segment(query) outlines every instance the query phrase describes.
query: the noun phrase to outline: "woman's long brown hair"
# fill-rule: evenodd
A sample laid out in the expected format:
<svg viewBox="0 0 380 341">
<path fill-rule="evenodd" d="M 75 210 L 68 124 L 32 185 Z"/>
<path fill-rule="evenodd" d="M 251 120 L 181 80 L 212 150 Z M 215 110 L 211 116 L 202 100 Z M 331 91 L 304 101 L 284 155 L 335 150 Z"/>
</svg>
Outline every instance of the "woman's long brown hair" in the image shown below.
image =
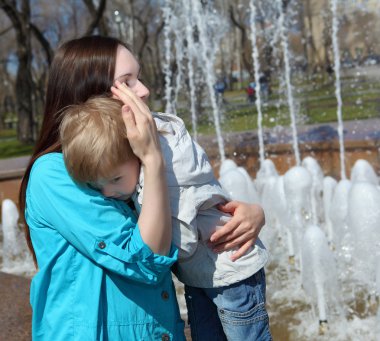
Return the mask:
<svg viewBox="0 0 380 341">
<path fill-rule="evenodd" d="M 21 183 L 19 198 L 20 213 L 25 225 L 25 234 L 28 246 L 32 254 L 36 267 L 37 262 L 30 236 L 30 231 L 25 219 L 26 199 L 26 191 L 31 169 L 36 159 L 47 153 L 61 151 L 61 147 L 59 139 L 59 127 L 62 117 L 59 113 L 67 106 L 84 102 L 91 97 L 98 95 L 110 94 L 110 88 L 113 83 L 115 68 L 117 49 L 120 45 L 128 48 L 125 44 L 115 38 L 96 36 L 92 36 L 72 40 L 63 44 L 57 51 L 50 68 L 47 87 L 43 121 L 39 137 Z"/>
</svg>

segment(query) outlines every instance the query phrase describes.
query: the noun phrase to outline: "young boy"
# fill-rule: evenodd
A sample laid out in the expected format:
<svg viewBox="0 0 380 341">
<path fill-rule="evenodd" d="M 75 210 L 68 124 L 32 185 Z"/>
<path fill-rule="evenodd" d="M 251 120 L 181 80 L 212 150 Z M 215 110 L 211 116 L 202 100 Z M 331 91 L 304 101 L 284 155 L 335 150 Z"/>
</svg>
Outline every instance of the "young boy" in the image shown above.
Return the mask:
<svg viewBox="0 0 380 341">
<path fill-rule="evenodd" d="M 268 317 L 265 307 L 265 278 L 263 267 L 267 261 L 268 255 L 260 240 L 242 257 L 234 262 L 230 259 L 232 252 L 215 253 L 207 245 L 210 236 L 218 226 L 222 226 L 230 219 L 229 215 L 218 210 L 217 206 L 230 200 L 214 176 L 210 164 L 204 151 L 189 135 L 182 120 L 173 114 L 153 113 L 159 134 L 161 147 L 165 162 L 172 218 L 173 242 L 179 249 L 178 264 L 173 270 L 179 280 L 185 284 L 185 293 L 192 333 L 201 339 L 250 339 L 271 340 Z M 124 200 L 132 199 L 138 212 L 142 202 L 144 183 L 144 175 L 139 166 L 139 162 L 129 146 L 121 112 L 122 105 L 118 100 L 98 97 L 90 99 L 86 103 L 67 108 L 60 129 L 60 135 L 66 167 L 74 180 L 81 183 L 86 183 L 102 192 L 104 196 Z"/>
</svg>

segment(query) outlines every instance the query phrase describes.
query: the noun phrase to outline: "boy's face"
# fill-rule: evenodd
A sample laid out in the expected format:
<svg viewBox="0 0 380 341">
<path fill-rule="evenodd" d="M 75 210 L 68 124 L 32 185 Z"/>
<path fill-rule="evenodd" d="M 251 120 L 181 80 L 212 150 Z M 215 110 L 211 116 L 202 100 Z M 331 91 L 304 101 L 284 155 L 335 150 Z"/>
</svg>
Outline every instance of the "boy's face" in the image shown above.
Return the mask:
<svg viewBox="0 0 380 341">
<path fill-rule="evenodd" d="M 140 165 L 139 161 L 137 157 L 133 155 L 132 157 L 128 158 L 128 160 L 122 164 L 116 167 L 114 171 L 111 176 L 107 179 L 103 179 L 98 181 L 96 185 L 104 196 L 121 200 L 126 200 L 131 197 L 136 188 L 138 182 L 140 169 Z"/>
</svg>

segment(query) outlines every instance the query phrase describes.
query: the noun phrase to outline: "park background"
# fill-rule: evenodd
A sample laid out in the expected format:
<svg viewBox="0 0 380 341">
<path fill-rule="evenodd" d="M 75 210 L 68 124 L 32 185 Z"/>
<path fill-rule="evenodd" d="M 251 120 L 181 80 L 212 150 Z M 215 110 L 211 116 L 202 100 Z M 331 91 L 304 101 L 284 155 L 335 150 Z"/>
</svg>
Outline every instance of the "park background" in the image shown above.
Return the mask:
<svg viewBox="0 0 380 341">
<path fill-rule="evenodd" d="M 337 90 L 339 84 L 345 153 L 344 165 L 349 178 L 351 168 L 358 159 L 368 160 L 378 176 L 380 172 L 379 148 L 380 144 L 380 3 L 376 0 L 283 0 L 279 1 L 219 0 L 212 1 L 82 0 L 52 1 L 22 0 L 14 1 L 0 0 L 0 201 L 9 198 L 17 203 L 17 191 L 23 171 L 40 130 L 48 68 L 57 46 L 69 39 L 91 34 L 107 35 L 117 37 L 131 45 L 142 66 L 142 79 L 151 90 L 149 105 L 155 111 L 169 110 L 183 118 L 189 130 L 206 150 L 217 174 L 223 158 L 231 158 L 254 178 L 259 173 L 262 156 L 273 161 L 280 175 L 296 164 L 292 127 L 293 119 L 297 127 L 299 152 L 302 158 L 310 155 L 317 159 L 325 175 L 339 180 L 342 175 L 337 115 L 339 98 Z M 1 294 L 4 298 L 0 313 L 0 339 L 29 340 L 28 280 L 3 274 L 0 280 Z M 289 305 L 272 297 L 275 290 L 269 272 L 268 301 L 275 340 L 299 340 L 325 337 L 314 330 L 296 329 L 303 319 L 295 315 L 295 310 L 313 311 L 311 302 L 304 299 Z M 346 304 L 352 311 L 349 320 L 369 322 L 365 330 L 352 329 L 353 339 L 362 333 L 364 339 L 375 339 L 374 330 L 370 331 L 374 307 L 356 308 L 364 304 L 356 302 Z M 199 26 L 191 26 L 191 35 L 196 52 L 188 53 L 189 38 L 186 34 L 187 21 L 181 22 L 187 3 L 198 9 L 197 15 L 206 19 L 206 29 L 201 37 Z M 261 88 L 260 107 L 256 98 L 248 99 L 247 88 L 251 83 L 259 83 Z M 280 272 L 269 268 L 275 281 L 285 280 Z M 209 63 L 199 62 L 202 49 L 206 50 Z M 224 148 L 221 153 L 218 135 L 222 136 Z M 334 36 L 338 43 L 338 61 L 334 43 Z M 282 31 L 277 30 L 280 19 L 283 23 Z M 219 123 L 219 133 L 215 128 L 215 118 Z M 217 84 L 223 84 L 223 90 L 219 92 Z M 336 18 L 331 7 L 336 4 Z M 197 112 L 195 122 L 191 111 Z M 252 5 L 256 12 L 252 20 Z M 260 149 L 260 130 L 263 143 Z M 337 24 L 334 32 L 334 18 Z"/>
</svg>

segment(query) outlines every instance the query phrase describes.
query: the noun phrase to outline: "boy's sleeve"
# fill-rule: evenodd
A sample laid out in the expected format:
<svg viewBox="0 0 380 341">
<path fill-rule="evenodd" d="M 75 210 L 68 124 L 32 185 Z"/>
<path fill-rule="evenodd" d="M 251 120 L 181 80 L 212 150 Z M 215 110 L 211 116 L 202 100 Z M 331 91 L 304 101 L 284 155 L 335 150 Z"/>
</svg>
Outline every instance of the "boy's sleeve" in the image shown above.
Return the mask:
<svg viewBox="0 0 380 341">
<path fill-rule="evenodd" d="M 66 170 L 62 157 L 38 159 L 33 166 L 28 185 L 26 219 L 38 221 L 39 225 L 56 230 L 69 243 L 85 256 L 109 270 L 138 281 L 153 283 L 159 281 L 162 274 L 170 270 L 170 266 L 176 261 L 177 252 L 173 247 L 168 256 L 155 255 L 142 239 L 135 217 L 130 208 L 122 201 L 104 198 L 100 193 L 85 186 L 79 186 L 73 182 Z"/>
<path fill-rule="evenodd" d="M 195 218 L 192 224 L 189 224 L 182 220 L 172 216 L 172 241 L 174 245 L 178 248 L 178 261 L 184 260 L 189 258 L 193 255 L 197 248 L 198 242 L 198 235 L 196 222 Z"/>
<path fill-rule="evenodd" d="M 178 249 L 178 260 L 184 260 L 189 258 L 193 255 L 197 248 L 198 242 L 198 236 L 196 216 L 196 210 L 195 206 L 189 205 L 179 198 L 181 190 L 179 187 L 169 187 L 169 195 L 171 211 L 172 229 L 172 242 Z M 143 198 L 143 190 L 142 190 L 144 181 L 143 172 L 141 172 L 140 175 L 139 184 L 136 191 L 132 197 L 137 211 L 141 212 L 141 205 Z M 178 206 L 182 205 L 187 207 L 182 207 L 181 213 Z"/>
</svg>

